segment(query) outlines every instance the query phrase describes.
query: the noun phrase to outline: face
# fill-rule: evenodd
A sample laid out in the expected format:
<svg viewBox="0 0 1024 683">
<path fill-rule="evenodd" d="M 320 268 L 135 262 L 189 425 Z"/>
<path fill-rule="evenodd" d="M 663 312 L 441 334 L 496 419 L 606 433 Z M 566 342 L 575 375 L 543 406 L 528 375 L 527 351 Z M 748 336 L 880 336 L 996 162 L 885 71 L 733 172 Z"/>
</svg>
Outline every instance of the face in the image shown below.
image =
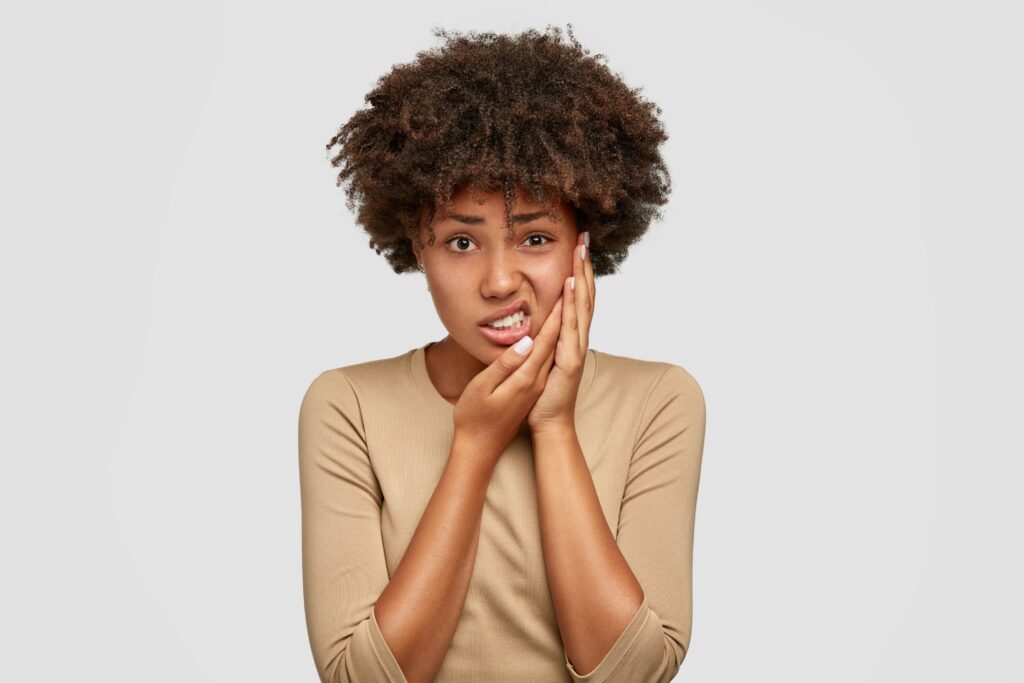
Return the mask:
<svg viewBox="0 0 1024 683">
<path fill-rule="evenodd" d="M 535 337 L 561 294 L 563 283 L 572 273 L 572 259 L 577 240 L 578 227 L 573 209 L 562 201 L 554 204 L 557 221 L 544 214 L 542 205 L 532 202 L 521 188 L 512 212 L 515 236 L 511 239 L 505 226 L 504 199 L 502 193 L 484 194 L 482 203 L 472 197 L 467 188 L 453 195 L 453 211 L 438 207 L 433 226 L 435 242 L 428 245 L 429 235 L 425 226 L 420 234 L 423 250 L 413 247 L 425 273 L 436 309 L 451 338 L 466 352 L 488 366 L 514 341 L 525 334 Z M 481 322 L 501 309 L 521 301 L 527 302 L 528 312 L 523 322 L 525 331 L 518 334 L 505 333 L 506 339 L 497 339 L 482 328 Z"/>
</svg>

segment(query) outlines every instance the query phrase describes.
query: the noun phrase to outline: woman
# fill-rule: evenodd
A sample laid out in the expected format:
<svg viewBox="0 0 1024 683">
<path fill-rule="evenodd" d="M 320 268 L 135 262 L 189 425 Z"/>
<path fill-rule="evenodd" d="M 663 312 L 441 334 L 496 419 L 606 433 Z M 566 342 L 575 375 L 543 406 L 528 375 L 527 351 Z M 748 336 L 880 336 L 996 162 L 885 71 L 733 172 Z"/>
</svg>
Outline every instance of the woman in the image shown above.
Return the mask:
<svg viewBox="0 0 1024 683">
<path fill-rule="evenodd" d="M 559 31 L 456 36 L 437 29 L 447 44 L 389 72 L 365 98 L 372 106 L 355 114 L 328 144 L 342 146 L 333 162 L 374 248 L 398 272 L 423 271 L 447 337 L 393 357 L 326 370 L 314 379 L 301 402 L 299 430 L 305 608 L 312 652 L 321 681 L 669 681 L 679 669 L 690 642 L 692 538 L 705 425 L 704 398 L 695 379 L 679 365 L 617 356 L 589 348 L 597 275 L 612 274 L 668 198 L 668 175 L 657 148 L 667 137 L 649 105 L 578 44 L 569 25 L 569 45 Z"/>
</svg>

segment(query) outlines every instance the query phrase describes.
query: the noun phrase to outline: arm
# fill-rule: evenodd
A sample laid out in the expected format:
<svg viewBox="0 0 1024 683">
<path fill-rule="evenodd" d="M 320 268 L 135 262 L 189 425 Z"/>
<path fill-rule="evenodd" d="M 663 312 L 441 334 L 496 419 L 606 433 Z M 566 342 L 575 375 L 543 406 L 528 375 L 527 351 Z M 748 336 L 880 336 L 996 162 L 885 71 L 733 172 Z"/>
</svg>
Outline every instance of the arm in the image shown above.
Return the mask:
<svg viewBox="0 0 1024 683">
<path fill-rule="evenodd" d="M 302 520 L 304 594 L 307 626 L 316 668 L 323 683 L 402 683 L 432 680 L 440 668 L 460 618 L 475 559 L 485 495 L 495 459 L 456 435 L 446 467 L 393 578 L 388 578 L 380 527 L 382 495 L 368 456 L 357 397 L 344 374 L 332 369 L 315 378 L 303 398 L 299 421 L 299 454 Z"/>
<path fill-rule="evenodd" d="M 617 538 L 609 529 L 574 428 L 556 428 L 534 434 L 534 454 L 542 537 L 549 586 L 565 648 L 566 664 L 574 682 L 668 683 L 678 671 L 689 645 L 692 617 L 692 544 L 696 501 L 705 429 L 705 407 L 702 392 L 694 379 L 679 366 L 671 365 L 654 382 L 644 408 L 621 504 Z"/>
</svg>

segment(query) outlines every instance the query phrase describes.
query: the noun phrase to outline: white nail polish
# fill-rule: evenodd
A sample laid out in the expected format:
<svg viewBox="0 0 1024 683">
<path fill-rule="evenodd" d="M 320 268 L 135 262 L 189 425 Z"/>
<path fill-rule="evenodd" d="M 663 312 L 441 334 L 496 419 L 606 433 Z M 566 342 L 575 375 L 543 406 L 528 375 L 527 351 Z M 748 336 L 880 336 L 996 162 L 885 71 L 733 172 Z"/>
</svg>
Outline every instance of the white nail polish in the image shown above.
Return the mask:
<svg viewBox="0 0 1024 683">
<path fill-rule="evenodd" d="M 587 247 L 585 244 L 581 247 L 581 260 L 585 260 L 585 256 Z"/>
<path fill-rule="evenodd" d="M 574 276 L 571 276 L 569 279 L 570 286 L 571 290 L 574 290 L 574 284 L 575 284 L 574 280 L 575 280 Z"/>
</svg>

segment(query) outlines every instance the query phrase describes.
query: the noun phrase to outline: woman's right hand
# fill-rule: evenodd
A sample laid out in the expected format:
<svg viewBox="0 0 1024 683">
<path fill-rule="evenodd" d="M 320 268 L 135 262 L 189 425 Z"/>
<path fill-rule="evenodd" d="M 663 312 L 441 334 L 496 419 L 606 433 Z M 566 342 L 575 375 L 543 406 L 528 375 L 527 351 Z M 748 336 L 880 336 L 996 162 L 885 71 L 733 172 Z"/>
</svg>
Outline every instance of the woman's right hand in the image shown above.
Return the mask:
<svg viewBox="0 0 1024 683">
<path fill-rule="evenodd" d="M 484 445 L 488 454 L 496 460 L 519 431 L 527 416 L 543 390 L 551 367 L 560 330 L 562 300 L 561 296 L 545 321 L 532 346 L 521 356 L 512 345 L 505 349 L 494 362 L 474 377 L 463 390 L 454 408 L 454 426 L 456 438 L 464 437 L 479 445 Z"/>
</svg>

